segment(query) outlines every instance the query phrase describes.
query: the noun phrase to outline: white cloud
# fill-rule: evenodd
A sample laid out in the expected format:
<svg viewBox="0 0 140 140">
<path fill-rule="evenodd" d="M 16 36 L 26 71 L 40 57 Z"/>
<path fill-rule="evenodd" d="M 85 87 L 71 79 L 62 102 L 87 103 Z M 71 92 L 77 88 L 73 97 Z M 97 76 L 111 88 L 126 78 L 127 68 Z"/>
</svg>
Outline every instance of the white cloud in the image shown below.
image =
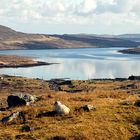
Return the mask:
<svg viewBox="0 0 140 140">
<path fill-rule="evenodd" d="M 78 9 L 79 12 L 87 14 L 90 13 L 94 12 L 94 11 L 96 8 L 96 0 L 84 0 L 80 5 Z"/>
<path fill-rule="evenodd" d="M 105 26 L 103 27 L 110 26 L 115 26 L 117 25 L 121 27 L 125 24 L 125 25 L 133 27 L 134 26 L 139 26 L 140 24 L 140 4 L 139 0 L 70 0 L 21 0 L 0 0 L 0 20 L 2 21 L 13 22 L 21 23 L 19 22 L 33 23 L 37 22 L 41 24 L 45 23 L 46 24 L 71 24 L 76 25 L 80 24 L 84 25 Z"/>
<path fill-rule="evenodd" d="M 116 4 L 116 0 L 99 0 L 97 1 L 104 5 L 115 5 Z"/>
</svg>

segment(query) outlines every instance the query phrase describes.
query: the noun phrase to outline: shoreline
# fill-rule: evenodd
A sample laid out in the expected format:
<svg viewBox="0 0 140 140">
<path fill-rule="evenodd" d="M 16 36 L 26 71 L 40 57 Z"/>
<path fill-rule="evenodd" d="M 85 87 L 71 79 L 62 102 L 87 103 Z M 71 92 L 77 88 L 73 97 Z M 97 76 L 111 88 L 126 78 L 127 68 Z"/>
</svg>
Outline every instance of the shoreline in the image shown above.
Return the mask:
<svg viewBox="0 0 140 140">
<path fill-rule="evenodd" d="M 0 65 L 0 68 L 24 68 L 31 67 L 42 66 L 46 65 L 59 64 L 57 63 L 50 63 L 39 61 L 35 61 L 38 63 L 33 64 L 35 63 L 31 64 L 26 64 L 12 65 L 13 64 L 7 65 Z"/>
<path fill-rule="evenodd" d="M 131 81 L 136 80 L 140 81 L 138 80 L 140 80 L 140 76 L 138 75 L 131 75 L 126 78 L 119 77 L 112 79 L 114 78 L 94 78 L 96 79 L 92 78 L 94 79 L 81 80 L 77 79 L 63 78 L 55 78 L 48 80 L 46 80 L 38 78 L 32 78 L 21 76 L 16 76 L 4 74 L 0 74 L 0 79 L 1 77 L 5 78 L 3 77 L 8 77 L 19 78 L 17 77 L 21 78 L 25 79 L 23 78 L 35 80 L 50 81 L 60 81 L 58 82 L 62 81 L 60 82 L 65 81 L 120 81 L 133 80 Z M 50 63 L 50 65 L 53 64 L 55 63 Z"/>
<path fill-rule="evenodd" d="M 41 66 L 46 65 L 57 64 L 59 63 L 50 63 L 39 61 L 32 60 L 34 59 L 30 57 L 19 56 L 15 55 L 0 55 L 0 68 L 21 68 L 19 67 L 23 68 L 30 67 Z"/>
</svg>

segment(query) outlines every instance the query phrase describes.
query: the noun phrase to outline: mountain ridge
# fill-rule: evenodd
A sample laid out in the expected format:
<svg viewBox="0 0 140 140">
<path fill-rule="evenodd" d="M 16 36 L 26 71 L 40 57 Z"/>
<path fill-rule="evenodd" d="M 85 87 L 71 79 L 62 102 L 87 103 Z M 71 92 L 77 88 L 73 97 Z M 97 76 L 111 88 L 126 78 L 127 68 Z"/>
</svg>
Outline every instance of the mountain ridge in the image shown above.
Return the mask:
<svg viewBox="0 0 140 140">
<path fill-rule="evenodd" d="M 53 34 L 55 35 L 39 34 L 35 34 L 18 32 L 8 27 L 1 25 L 0 26 L 0 50 L 22 49 L 43 49 L 70 48 L 86 48 L 105 47 L 124 47 L 129 48 L 136 47 L 140 45 L 140 42 L 138 42 L 132 39 L 128 38 L 128 34 L 126 38 L 124 35 L 117 36 L 105 35 L 98 35 L 78 34 L 69 34 L 59 35 Z"/>
</svg>

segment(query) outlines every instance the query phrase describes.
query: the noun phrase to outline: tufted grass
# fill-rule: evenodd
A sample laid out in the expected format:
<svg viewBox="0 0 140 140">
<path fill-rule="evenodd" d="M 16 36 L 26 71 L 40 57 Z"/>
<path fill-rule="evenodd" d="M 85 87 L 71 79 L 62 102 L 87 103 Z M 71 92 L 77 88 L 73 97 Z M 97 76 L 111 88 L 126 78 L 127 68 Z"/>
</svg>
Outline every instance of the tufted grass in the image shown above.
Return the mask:
<svg viewBox="0 0 140 140">
<path fill-rule="evenodd" d="M 134 94 L 135 92 L 140 91 L 140 81 L 119 81 L 106 80 L 84 81 L 71 81 L 75 89 L 81 90 L 81 92 L 71 93 L 64 91 L 60 91 L 56 92 L 49 89 L 48 82 L 41 80 L 37 80 L 25 78 L 17 77 L 5 77 L 0 83 L 7 82 L 7 84 L 1 84 L 0 95 L 0 101 L 4 103 L 0 105 L 2 109 L 7 107 L 6 98 L 9 94 L 19 92 L 27 92 L 41 97 L 41 100 L 29 106 L 18 107 L 6 110 L 0 113 L 0 119 L 5 116 L 10 115 L 10 113 L 18 111 L 23 112 L 24 118 L 17 119 L 13 121 L 6 124 L 0 124 L 0 140 L 12 140 L 16 139 L 29 140 L 51 140 L 55 139 L 66 140 L 109 140 L 107 139 L 116 140 L 128 140 L 137 136 L 138 139 L 140 132 L 140 107 L 134 106 L 135 102 L 140 99 L 140 94 Z M 71 109 L 71 113 L 66 116 L 57 116 L 52 114 L 53 106 L 54 102 L 58 100 L 60 101 Z M 87 104 L 93 105 L 96 109 L 89 112 L 79 112 L 75 110 L 75 109 Z M 135 83 L 138 88 L 136 89 L 121 89 L 120 87 Z M 21 130 L 24 125 L 30 126 L 31 130 L 30 132 L 22 132 Z M 67 86 L 63 87 L 68 90 L 70 88 Z"/>
</svg>

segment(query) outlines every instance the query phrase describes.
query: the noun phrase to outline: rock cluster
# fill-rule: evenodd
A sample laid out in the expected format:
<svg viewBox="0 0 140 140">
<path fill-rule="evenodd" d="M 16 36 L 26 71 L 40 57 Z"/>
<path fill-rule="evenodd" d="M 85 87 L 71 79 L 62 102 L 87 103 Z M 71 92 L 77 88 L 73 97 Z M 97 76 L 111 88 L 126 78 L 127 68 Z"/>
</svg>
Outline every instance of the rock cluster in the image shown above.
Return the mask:
<svg viewBox="0 0 140 140">
<path fill-rule="evenodd" d="M 19 106 L 28 105 L 36 101 L 37 101 L 37 98 L 35 96 L 28 94 L 26 94 L 22 95 L 24 94 L 20 94 L 18 95 L 9 95 L 7 99 L 8 106 L 9 108 Z"/>
<path fill-rule="evenodd" d="M 32 95 L 28 94 L 20 94 L 18 95 L 9 95 L 7 98 L 8 108 L 21 106 L 26 105 L 31 105 L 29 104 L 33 103 L 38 100 L 38 98 Z M 54 103 L 53 110 L 52 112 L 49 112 L 54 115 L 52 116 L 57 115 L 68 115 L 70 112 L 70 108 L 69 108 L 65 105 L 60 102 L 61 101 L 57 101 Z M 15 119 L 20 118 L 24 116 L 23 112 L 15 112 L 11 114 L 10 115 L 5 117 L 0 120 L 1 123 L 5 123 L 13 121 Z M 89 111 L 93 109 L 94 107 L 91 105 L 85 105 L 79 108 L 82 109 L 85 111 Z M 27 127 L 24 127 L 22 131 L 30 131 L 30 128 L 26 126 Z M 49 113 L 45 113 L 48 114 L 49 114 Z"/>
</svg>

